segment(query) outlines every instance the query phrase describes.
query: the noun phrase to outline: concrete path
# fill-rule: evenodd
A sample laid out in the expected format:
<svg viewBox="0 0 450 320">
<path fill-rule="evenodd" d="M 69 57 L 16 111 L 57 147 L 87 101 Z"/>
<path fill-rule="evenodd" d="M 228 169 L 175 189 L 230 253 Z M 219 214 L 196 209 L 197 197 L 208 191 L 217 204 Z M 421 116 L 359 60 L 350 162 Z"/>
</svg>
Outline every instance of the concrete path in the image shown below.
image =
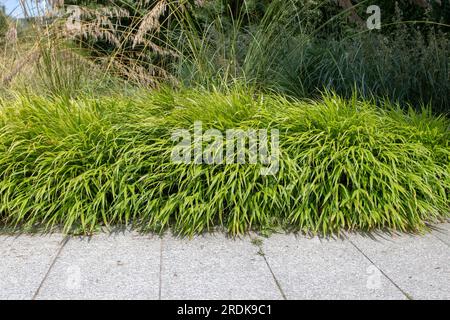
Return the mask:
<svg viewBox="0 0 450 320">
<path fill-rule="evenodd" d="M 450 299 L 450 224 L 441 224 L 432 233 L 422 236 L 377 234 L 373 235 L 350 234 L 344 239 L 323 239 L 287 234 L 275 234 L 266 239 L 255 235 L 233 240 L 221 234 L 202 236 L 190 240 L 175 238 L 169 235 L 161 237 L 154 235 L 142 236 L 132 232 L 96 235 L 90 238 L 67 237 L 57 234 L 42 236 L 14 236 L 0 235 L 0 299 Z"/>
</svg>

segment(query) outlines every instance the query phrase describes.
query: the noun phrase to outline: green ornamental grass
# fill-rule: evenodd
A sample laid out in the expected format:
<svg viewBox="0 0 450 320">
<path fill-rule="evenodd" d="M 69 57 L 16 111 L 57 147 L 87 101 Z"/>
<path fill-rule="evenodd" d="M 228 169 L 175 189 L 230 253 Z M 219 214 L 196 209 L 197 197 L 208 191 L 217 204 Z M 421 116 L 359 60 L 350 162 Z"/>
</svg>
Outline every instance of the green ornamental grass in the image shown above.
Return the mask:
<svg viewBox="0 0 450 320">
<path fill-rule="evenodd" d="M 345 100 L 329 92 L 317 101 L 299 101 L 272 94 L 259 94 L 249 89 L 237 88 L 224 93 L 216 91 L 162 89 L 158 92 L 140 93 L 133 97 L 81 98 L 76 100 L 23 96 L 13 100 L 0 102 L 0 223 L 7 227 L 42 227 L 48 230 L 54 227 L 62 227 L 65 232 L 91 233 L 101 226 L 129 225 L 144 231 L 161 231 L 170 228 L 181 235 L 191 235 L 221 227 L 234 236 L 252 230 L 266 230 L 282 227 L 286 229 L 327 234 L 344 230 L 370 230 L 380 228 L 403 231 L 422 231 L 428 223 L 437 222 L 449 217 L 450 166 L 450 123 L 446 118 L 433 116 L 427 111 L 403 111 L 387 103 L 382 109 L 367 101 L 360 101 L 355 98 Z M 260 175 L 261 164 L 181 164 L 172 162 L 171 155 L 175 142 L 170 138 L 175 128 L 192 130 L 195 121 L 202 121 L 203 129 L 259 129 L 278 130 L 280 142 L 279 169 L 275 175 Z"/>
</svg>

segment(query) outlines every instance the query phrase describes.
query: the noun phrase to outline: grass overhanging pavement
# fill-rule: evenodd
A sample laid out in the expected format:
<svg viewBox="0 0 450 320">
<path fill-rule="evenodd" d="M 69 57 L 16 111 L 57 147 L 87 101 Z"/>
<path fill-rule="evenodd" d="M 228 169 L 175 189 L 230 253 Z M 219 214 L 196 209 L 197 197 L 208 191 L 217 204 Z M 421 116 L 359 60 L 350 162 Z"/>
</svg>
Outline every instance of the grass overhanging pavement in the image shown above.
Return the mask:
<svg viewBox="0 0 450 320">
<path fill-rule="evenodd" d="M 315 101 L 299 101 L 269 94 L 258 94 L 250 90 L 236 89 L 226 93 L 197 90 L 178 90 L 163 89 L 158 92 L 138 94 L 134 97 L 88 98 L 74 100 L 45 98 L 37 96 L 22 96 L 13 101 L 0 101 L 0 224 L 7 227 L 63 227 L 65 232 L 91 233 L 103 225 L 131 225 L 145 231 L 161 231 L 169 227 L 179 234 L 190 235 L 220 227 L 235 235 L 252 230 L 269 230 L 280 227 L 292 230 L 319 232 L 326 234 L 343 230 L 371 230 L 377 228 L 405 231 L 421 231 L 430 222 L 436 222 L 449 217 L 450 165 L 450 123 L 446 118 L 433 116 L 428 112 L 404 111 L 389 105 L 379 108 L 369 101 L 342 98 L 330 93 Z M 279 133 L 279 170 L 273 175 L 260 175 L 261 164 L 181 164 L 172 162 L 171 155 L 174 147 L 173 130 L 179 128 L 192 132 L 195 121 L 201 121 L 204 130 L 216 129 L 223 133 L 228 129 L 277 129 Z"/>
</svg>

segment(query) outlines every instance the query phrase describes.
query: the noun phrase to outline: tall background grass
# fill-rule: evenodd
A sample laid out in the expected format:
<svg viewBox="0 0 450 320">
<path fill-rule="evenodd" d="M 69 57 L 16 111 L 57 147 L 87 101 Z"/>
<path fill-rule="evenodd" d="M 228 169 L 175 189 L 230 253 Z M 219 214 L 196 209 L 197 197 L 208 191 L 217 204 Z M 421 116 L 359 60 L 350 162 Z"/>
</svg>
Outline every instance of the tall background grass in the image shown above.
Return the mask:
<svg viewBox="0 0 450 320">
<path fill-rule="evenodd" d="M 226 1 L 222 0 L 188 1 L 159 0 L 151 1 L 50 1 L 54 6 L 53 13 L 45 18 L 35 18 L 21 26 L 10 19 L 3 28 L 3 55 L 0 75 L 7 87 L 20 88 L 34 86 L 38 91 L 75 96 L 83 91 L 105 93 L 117 83 L 118 89 L 129 84 L 139 87 L 154 88 L 162 85 L 216 88 L 239 82 L 258 87 L 262 90 L 274 90 L 299 98 L 320 97 L 322 90 L 333 90 L 342 96 L 351 97 L 356 91 L 363 97 L 373 97 L 380 100 L 389 99 L 405 106 L 412 105 L 419 108 L 421 104 L 430 104 L 436 113 L 448 113 L 450 76 L 449 5 L 446 0 L 438 4 L 431 2 L 427 9 L 404 1 L 379 1 L 382 8 L 383 29 L 370 31 L 350 18 L 356 13 L 364 23 L 366 1 L 356 1 L 354 7 L 343 9 L 333 1 L 319 0 Z"/>
</svg>

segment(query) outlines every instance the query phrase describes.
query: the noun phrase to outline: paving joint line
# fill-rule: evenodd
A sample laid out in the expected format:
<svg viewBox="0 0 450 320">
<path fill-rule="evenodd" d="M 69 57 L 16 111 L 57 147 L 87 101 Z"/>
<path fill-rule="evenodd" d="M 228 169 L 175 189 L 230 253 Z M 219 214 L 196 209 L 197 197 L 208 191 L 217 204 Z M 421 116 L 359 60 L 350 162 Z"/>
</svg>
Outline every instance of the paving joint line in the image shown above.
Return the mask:
<svg viewBox="0 0 450 320">
<path fill-rule="evenodd" d="M 162 294 L 162 275 L 163 257 L 163 241 L 164 239 L 162 235 L 160 238 L 160 260 L 159 277 L 159 286 L 158 299 L 161 300 Z"/>
<path fill-rule="evenodd" d="M 284 292 L 281 285 L 271 267 L 267 259 L 262 247 L 262 244 L 253 244 L 259 248 L 259 252 L 256 254 L 258 254 L 263 257 L 264 260 L 269 270 L 278 289 L 283 299 L 283 300 L 287 300 L 286 294 Z M 253 238 L 254 240 L 258 240 L 258 238 Z"/>
<path fill-rule="evenodd" d="M 70 238 L 70 236 L 66 236 L 63 240 L 61 244 L 47 271 L 39 285 L 39 286 L 34 294 L 32 298 L 32 300 L 36 300 L 36 299 L 39 294 L 42 287 L 44 283 L 48 277 L 51 271 L 62 251 L 65 246 L 69 240 Z"/>
<path fill-rule="evenodd" d="M 434 237 L 446 245 L 450 247 L 450 243 L 449 243 L 445 240 L 441 239 L 440 236 L 436 235 L 437 234 L 432 234 L 433 238 Z"/>
<path fill-rule="evenodd" d="M 348 240 L 364 257 L 382 273 L 398 290 L 409 300 L 414 300 L 414 298 L 404 290 L 388 276 L 386 272 L 380 267 L 371 259 L 356 245 L 349 239 Z"/>
</svg>

